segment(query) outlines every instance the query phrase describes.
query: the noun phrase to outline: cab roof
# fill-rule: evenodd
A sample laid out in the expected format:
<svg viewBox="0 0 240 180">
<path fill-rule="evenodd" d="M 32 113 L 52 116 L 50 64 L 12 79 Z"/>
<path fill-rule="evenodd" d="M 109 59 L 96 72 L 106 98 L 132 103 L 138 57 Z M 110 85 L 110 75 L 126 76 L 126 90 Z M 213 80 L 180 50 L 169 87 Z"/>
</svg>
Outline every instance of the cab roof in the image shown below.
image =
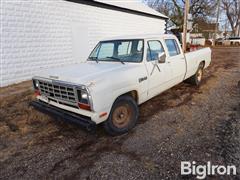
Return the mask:
<svg viewBox="0 0 240 180">
<path fill-rule="evenodd" d="M 105 41 L 118 40 L 139 39 L 153 39 L 157 38 L 155 39 L 160 38 L 173 38 L 177 37 L 171 34 L 141 34 L 139 35 L 131 35 L 119 36 L 106 38 L 101 41 Z"/>
</svg>

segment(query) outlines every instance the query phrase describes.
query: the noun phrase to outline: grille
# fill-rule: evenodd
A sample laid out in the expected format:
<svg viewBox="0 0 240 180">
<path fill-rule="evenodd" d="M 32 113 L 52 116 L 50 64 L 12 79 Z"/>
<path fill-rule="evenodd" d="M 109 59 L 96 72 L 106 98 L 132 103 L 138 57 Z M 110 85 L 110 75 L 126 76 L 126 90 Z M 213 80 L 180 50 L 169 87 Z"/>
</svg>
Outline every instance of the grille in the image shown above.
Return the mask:
<svg viewBox="0 0 240 180">
<path fill-rule="evenodd" d="M 41 94 L 42 94 L 48 97 L 56 99 L 61 100 L 68 102 L 76 103 L 77 102 L 76 99 L 74 87 L 69 86 L 65 84 L 58 84 L 60 83 L 55 84 L 51 82 L 48 82 L 39 80 L 39 85 Z"/>
</svg>

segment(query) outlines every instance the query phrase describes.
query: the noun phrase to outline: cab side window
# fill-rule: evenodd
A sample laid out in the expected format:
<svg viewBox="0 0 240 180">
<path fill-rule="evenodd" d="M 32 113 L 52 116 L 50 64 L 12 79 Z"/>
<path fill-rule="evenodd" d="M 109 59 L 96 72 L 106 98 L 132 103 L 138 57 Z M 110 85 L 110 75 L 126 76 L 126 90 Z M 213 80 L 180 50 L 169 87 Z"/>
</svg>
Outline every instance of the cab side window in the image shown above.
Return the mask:
<svg viewBox="0 0 240 180">
<path fill-rule="evenodd" d="M 168 49 L 169 55 L 171 56 L 175 56 L 180 54 L 180 51 L 177 43 L 176 40 L 172 39 L 166 39 L 165 42 Z"/>
<path fill-rule="evenodd" d="M 158 59 L 158 54 L 164 52 L 164 51 L 163 47 L 160 41 L 154 40 L 150 40 L 152 41 L 148 41 L 147 57 L 147 61 L 154 61 Z"/>
</svg>

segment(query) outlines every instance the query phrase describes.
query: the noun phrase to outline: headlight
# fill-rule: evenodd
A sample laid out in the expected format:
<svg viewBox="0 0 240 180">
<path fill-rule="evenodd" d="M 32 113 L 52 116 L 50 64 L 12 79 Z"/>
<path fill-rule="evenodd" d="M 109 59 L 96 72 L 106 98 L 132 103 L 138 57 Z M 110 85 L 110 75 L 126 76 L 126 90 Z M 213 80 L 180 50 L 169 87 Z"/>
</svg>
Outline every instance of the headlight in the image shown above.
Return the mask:
<svg viewBox="0 0 240 180">
<path fill-rule="evenodd" d="M 87 110 L 91 111 L 92 109 L 91 101 L 91 97 L 87 89 L 85 88 L 87 87 L 82 86 L 84 87 L 82 87 L 78 89 L 77 90 L 78 100 L 78 104 L 79 108 L 86 110 Z"/>
<path fill-rule="evenodd" d="M 33 79 L 33 87 L 35 91 L 35 96 L 40 96 L 41 94 L 39 88 L 39 84 L 38 80 Z"/>
<path fill-rule="evenodd" d="M 88 94 L 86 92 L 82 92 L 84 93 L 81 93 L 81 99 L 88 99 Z"/>
<path fill-rule="evenodd" d="M 39 88 L 39 82 L 38 81 L 33 79 L 33 86 L 35 90 L 38 90 Z"/>
<path fill-rule="evenodd" d="M 35 84 L 38 89 L 39 87 L 39 82 L 37 80 Z"/>
</svg>

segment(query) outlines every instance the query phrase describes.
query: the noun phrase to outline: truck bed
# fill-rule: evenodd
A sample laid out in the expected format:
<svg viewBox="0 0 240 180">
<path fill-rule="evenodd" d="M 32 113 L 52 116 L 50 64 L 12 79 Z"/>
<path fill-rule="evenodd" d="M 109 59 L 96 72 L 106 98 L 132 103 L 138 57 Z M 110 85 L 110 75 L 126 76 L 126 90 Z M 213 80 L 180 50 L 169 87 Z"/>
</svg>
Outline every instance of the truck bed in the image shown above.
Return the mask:
<svg viewBox="0 0 240 180">
<path fill-rule="evenodd" d="M 210 65 L 211 59 L 211 49 L 209 48 L 205 48 L 191 52 L 185 53 L 186 64 L 187 68 L 186 74 L 184 80 L 187 79 L 196 73 L 197 69 L 198 69 L 199 63 L 203 61 L 205 63 L 204 68 L 206 68 Z"/>
</svg>

